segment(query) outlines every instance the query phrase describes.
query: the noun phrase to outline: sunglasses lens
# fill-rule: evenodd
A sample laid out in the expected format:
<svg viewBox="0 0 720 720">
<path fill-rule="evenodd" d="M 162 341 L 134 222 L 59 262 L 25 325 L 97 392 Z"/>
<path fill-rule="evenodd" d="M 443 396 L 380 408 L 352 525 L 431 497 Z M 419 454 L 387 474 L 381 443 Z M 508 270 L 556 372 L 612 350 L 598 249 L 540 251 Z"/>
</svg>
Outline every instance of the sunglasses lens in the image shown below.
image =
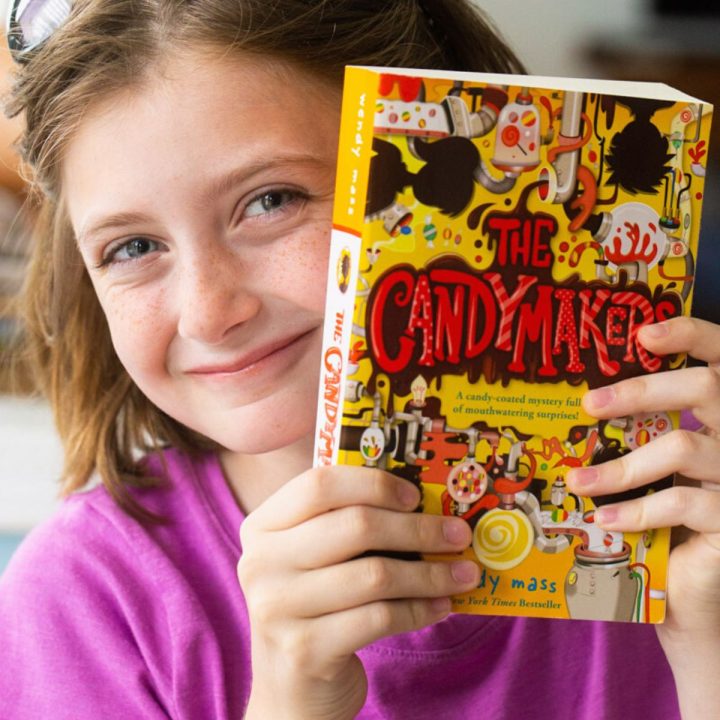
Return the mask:
<svg viewBox="0 0 720 720">
<path fill-rule="evenodd" d="M 46 40 L 67 18 L 71 9 L 71 0 L 26 0 L 26 2 L 19 2 L 15 19 L 18 30 L 17 34 L 22 37 L 24 48 L 29 49 L 34 47 Z"/>
</svg>

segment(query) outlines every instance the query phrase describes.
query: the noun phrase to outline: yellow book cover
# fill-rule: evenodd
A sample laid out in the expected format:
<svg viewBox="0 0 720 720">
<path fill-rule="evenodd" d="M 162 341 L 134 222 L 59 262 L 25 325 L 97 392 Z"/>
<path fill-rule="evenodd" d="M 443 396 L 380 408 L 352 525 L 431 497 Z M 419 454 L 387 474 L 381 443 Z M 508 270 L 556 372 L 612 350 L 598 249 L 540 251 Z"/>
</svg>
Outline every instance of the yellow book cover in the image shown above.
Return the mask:
<svg viewBox="0 0 720 720">
<path fill-rule="evenodd" d="M 653 356 L 636 341 L 640 326 L 690 312 L 712 106 L 661 84 L 352 67 L 346 71 L 341 127 L 314 463 L 379 466 L 415 482 L 422 490 L 421 512 L 462 516 L 473 528 L 473 543 L 465 554 L 483 568 L 478 589 L 453 600 L 457 612 L 658 623 L 664 618 L 669 529 L 640 534 L 605 532 L 592 522 L 596 503 L 616 501 L 618 496 L 593 499 L 570 494 L 563 478 L 568 469 L 620 456 L 677 426 L 677 416 L 661 413 L 599 421 L 582 412 L 581 397 L 586 390 L 633 376 L 681 367 L 686 358 Z M 669 478 L 639 492 L 652 492 L 672 482 Z"/>
</svg>

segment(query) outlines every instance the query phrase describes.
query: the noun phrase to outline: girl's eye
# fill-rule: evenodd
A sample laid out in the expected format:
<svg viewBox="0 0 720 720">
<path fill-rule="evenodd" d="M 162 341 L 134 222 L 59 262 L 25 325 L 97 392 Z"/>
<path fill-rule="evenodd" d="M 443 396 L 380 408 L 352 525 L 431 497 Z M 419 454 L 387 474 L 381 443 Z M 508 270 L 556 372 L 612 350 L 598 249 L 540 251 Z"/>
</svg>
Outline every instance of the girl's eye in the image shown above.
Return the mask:
<svg viewBox="0 0 720 720">
<path fill-rule="evenodd" d="M 160 244 L 156 241 L 149 238 L 148 237 L 135 237 L 111 249 L 103 259 L 101 265 L 106 265 L 115 262 L 121 262 L 137 260 L 147 255 L 160 249 Z"/>
<path fill-rule="evenodd" d="M 271 190 L 260 195 L 251 201 L 245 208 L 243 215 L 245 217 L 257 217 L 262 215 L 266 215 L 281 211 L 298 201 L 303 199 L 304 195 L 301 192 L 293 190 Z"/>
</svg>

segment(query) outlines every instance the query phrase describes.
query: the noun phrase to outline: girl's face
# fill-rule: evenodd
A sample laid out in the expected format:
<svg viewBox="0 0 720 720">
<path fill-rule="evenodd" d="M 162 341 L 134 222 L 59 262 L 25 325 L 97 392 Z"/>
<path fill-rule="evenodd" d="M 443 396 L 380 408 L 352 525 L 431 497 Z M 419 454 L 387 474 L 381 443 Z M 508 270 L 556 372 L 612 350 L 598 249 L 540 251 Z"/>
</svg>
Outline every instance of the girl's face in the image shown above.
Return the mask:
<svg viewBox="0 0 720 720">
<path fill-rule="evenodd" d="M 165 413 L 235 452 L 263 452 L 291 444 L 310 433 L 314 424 L 339 113 L 339 93 L 305 74 L 266 60 L 198 54 L 169 59 L 138 88 L 113 96 L 92 109 L 69 144 L 63 166 L 64 196 L 81 253 L 105 313 L 118 357 L 141 390 Z"/>
</svg>

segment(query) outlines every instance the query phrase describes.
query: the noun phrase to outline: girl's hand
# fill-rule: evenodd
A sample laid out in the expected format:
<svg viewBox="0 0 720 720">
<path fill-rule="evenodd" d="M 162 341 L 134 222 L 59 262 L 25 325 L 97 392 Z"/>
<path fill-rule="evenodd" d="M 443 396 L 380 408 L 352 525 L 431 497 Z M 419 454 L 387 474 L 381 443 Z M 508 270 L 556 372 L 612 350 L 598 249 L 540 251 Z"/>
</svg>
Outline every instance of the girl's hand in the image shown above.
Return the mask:
<svg viewBox="0 0 720 720">
<path fill-rule="evenodd" d="M 684 717 L 713 717 L 720 717 L 720 683 L 706 674 L 720 662 L 720 491 L 720 326 L 692 318 L 678 318 L 641 329 L 638 340 L 655 355 L 685 352 L 708 365 L 635 378 L 589 392 L 582 401 L 586 411 L 597 418 L 610 418 L 646 412 L 669 410 L 689 410 L 703 427 L 696 431 L 677 429 L 619 459 L 594 467 L 575 470 L 568 474 L 568 484 L 574 492 L 592 496 L 612 493 L 642 486 L 675 473 L 680 476 L 674 487 L 633 500 L 603 507 L 596 512 L 596 522 L 608 530 L 635 532 L 672 525 L 675 546 L 671 554 L 668 576 L 667 615 L 665 623 L 657 626 L 658 635 L 675 674 Z"/>
<path fill-rule="evenodd" d="M 460 561 L 456 563 L 399 560 L 380 556 L 361 556 L 369 550 L 459 553 L 471 543 L 471 528 L 461 519 L 413 513 L 421 497 L 413 484 L 380 470 L 346 466 L 312 469 L 288 482 L 244 521 L 241 532 L 243 554 L 238 566 L 238 576 L 246 598 L 251 622 L 253 687 L 246 718 L 354 718 L 364 703 L 367 689 L 366 676 L 355 651 L 382 637 L 416 629 L 440 620 L 450 613 L 449 596 L 472 589 L 479 582 L 479 571 L 474 562 Z"/>
</svg>

